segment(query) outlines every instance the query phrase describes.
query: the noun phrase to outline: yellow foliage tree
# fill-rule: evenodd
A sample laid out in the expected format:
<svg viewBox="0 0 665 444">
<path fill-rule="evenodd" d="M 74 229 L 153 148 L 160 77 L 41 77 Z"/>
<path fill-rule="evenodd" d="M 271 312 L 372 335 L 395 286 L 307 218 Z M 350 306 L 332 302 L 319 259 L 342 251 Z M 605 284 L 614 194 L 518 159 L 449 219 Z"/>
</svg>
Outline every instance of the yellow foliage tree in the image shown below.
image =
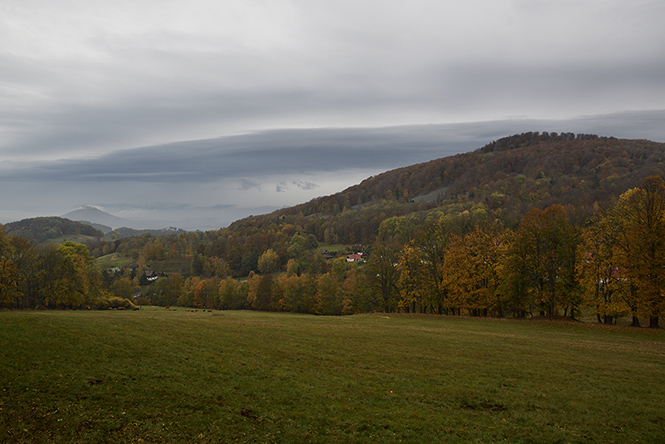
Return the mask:
<svg viewBox="0 0 665 444">
<path fill-rule="evenodd" d="M 489 225 L 482 225 L 463 236 L 453 236 L 447 252 L 445 266 L 447 287 L 449 291 L 449 300 L 452 305 L 459 308 L 466 308 L 471 314 L 503 316 L 503 312 L 505 301 L 499 290 L 500 286 L 502 271 L 508 247 L 509 231 L 501 231 Z"/>
<path fill-rule="evenodd" d="M 279 257 L 277 253 L 272 249 L 268 249 L 259 257 L 258 262 L 258 268 L 261 273 L 266 274 L 271 273 L 279 269 Z"/>
<path fill-rule="evenodd" d="M 398 273 L 398 285 L 400 298 L 399 305 L 400 310 L 409 313 L 418 313 L 423 312 L 428 298 L 428 294 L 436 283 L 431 279 L 432 275 L 427 272 L 427 263 L 420 250 L 412 241 L 403 247 L 397 269 Z"/>
<path fill-rule="evenodd" d="M 620 226 L 611 214 L 605 215 L 597 214 L 582 233 L 582 242 L 579 247 L 578 252 L 580 259 L 577 266 L 586 304 L 593 306 L 599 323 L 612 324 L 620 316 L 630 311 L 636 320 L 637 312 L 636 304 L 630 304 L 630 285 L 626 278 L 624 258 L 619 247 Z"/>
<path fill-rule="evenodd" d="M 0 306 L 11 307 L 18 307 L 18 301 L 20 296 L 19 283 L 19 271 L 15 263 L 12 259 L 14 249 L 8 237 L 2 233 L 0 225 Z"/>
<path fill-rule="evenodd" d="M 639 188 L 632 189 L 623 194 L 613 211 L 617 222 L 622 230 L 619 242 L 626 266 L 626 276 L 634 285 L 632 294 L 640 305 L 641 310 L 649 319 L 649 325 L 654 328 L 658 327 L 660 314 L 664 307 L 663 289 L 665 282 L 665 182 L 661 176 L 652 176 L 645 179 Z"/>
</svg>

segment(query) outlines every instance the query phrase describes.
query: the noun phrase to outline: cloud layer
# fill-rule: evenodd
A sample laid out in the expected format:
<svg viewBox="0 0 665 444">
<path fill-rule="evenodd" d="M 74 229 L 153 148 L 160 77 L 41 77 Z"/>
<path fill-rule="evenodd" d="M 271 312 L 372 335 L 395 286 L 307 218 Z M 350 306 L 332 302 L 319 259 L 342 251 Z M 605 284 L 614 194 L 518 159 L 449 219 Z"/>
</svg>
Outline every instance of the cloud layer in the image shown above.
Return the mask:
<svg viewBox="0 0 665 444">
<path fill-rule="evenodd" d="M 338 192 L 372 175 L 388 170 L 476 149 L 503 136 L 528 131 L 592 133 L 623 138 L 643 138 L 665 141 L 665 127 L 656 124 L 665 120 L 665 111 L 653 112 L 625 113 L 565 120 L 513 120 L 440 125 L 427 125 L 375 128 L 342 128 L 264 131 L 243 135 L 146 147 L 95 156 L 55 161 L 31 161 L 0 166 L 0 187 L 9 191 L 0 195 L 0 207 L 14 211 L 0 211 L 0 220 L 5 222 L 24 217 L 48 214 L 61 214 L 82 205 L 95 204 L 120 216 L 151 221 L 150 226 L 160 227 L 173 225 L 190 229 L 216 229 L 238 218 L 304 202 L 316 197 Z"/>
</svg>

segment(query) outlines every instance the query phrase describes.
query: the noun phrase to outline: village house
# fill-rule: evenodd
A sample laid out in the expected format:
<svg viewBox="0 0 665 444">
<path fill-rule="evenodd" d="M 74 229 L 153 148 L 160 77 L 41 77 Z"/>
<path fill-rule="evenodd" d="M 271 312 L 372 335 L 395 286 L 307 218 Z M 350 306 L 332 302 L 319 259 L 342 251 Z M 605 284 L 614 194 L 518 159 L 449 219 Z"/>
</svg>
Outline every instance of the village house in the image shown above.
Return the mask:
<svg viewBox="0 0 665 444">
<path fill-rule="evenodd" d="M 355 254 L 351 254 L 347 255 L 347 262 L 351 263 L 352 262 L 362 261 L 363 259 L 361 254 L 359 253 L 353 253 Z"/>
</svg>

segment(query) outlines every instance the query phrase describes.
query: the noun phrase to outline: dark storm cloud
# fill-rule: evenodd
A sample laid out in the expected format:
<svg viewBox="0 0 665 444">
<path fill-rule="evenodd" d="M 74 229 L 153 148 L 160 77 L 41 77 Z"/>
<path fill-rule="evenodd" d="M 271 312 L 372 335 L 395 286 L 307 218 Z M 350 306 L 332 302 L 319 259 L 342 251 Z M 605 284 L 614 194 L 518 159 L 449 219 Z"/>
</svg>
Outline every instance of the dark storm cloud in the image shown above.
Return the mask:
<svg viewBox="0 0 665 444">
<path fill-rule="evenodd" d="M 409 127 L 367 129 L 278 130 L 207 140 L 186 142 L 121 151 L 91 159 L 65 160 L 35 164 L 2 172 L 2 177 L 27 180 L 54 180 L 115 182 L 205 182 L 233 178 L 242 179 L 245 187 L 257 186 L 255 179 L 268 175 L 308 173 L 320 171 L 330 172 L 347 169 L 390 168 L 423 161 L 476 148 L 480 141 L 475 138 L 446 131 L 446 127 L 432 125 Z M 301 189 L 312 189 L 315 185 L 301 180 L 294 185 Z"/>
<path fill-rule="evenodd" d="M 530 131 L 543 131 L 589 133 L 624 138 L 645 138 L 657 141 L 665 141 L 665 111 L 631 112 L 558 121 L 525 119 L 461 124 L 412 126 L 377 128 L 342 128 L 264 131 L 243 135 L 154 146 L 121 151 L 94 158 L 27 163 L 22 167 L 0 168 L 0 177 L 5 179 L 39 181 L 110 182 L 203 183 L 232 179 L 239 179 L 239 189 L 259 188 L 264 176 L 311 174 L 318 172 L 332 172 L 353 169 L 387 170 L 479 148 L 495 139 L 516 133 Z M 290 182 L 279 182 L 278 191 L 285 191 L 293 187 L 305 190 L 313 190 L 317 185 L 309 181 L 298 180 Z"/>
</svg>

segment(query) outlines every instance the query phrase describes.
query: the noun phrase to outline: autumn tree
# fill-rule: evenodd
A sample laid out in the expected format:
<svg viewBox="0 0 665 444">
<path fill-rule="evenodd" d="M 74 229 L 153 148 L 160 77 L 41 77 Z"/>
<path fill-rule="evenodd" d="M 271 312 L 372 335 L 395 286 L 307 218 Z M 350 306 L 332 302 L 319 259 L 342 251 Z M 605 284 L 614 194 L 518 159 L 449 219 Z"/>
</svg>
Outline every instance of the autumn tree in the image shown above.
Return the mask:
<svg viewBox="0 0 665 444">
<path fill-rule="evenodd" d="M 259 257 L 258 262 L 258 268 L 260 272 L 264 274 L 268 274 L 279 270 L 279 257 L 277 253 L 272 249 L 268 249 Z"/>
<path fill-rule="evenodd" d="M 40 279 L 43 274 L 38 254 L 28 240 L 22 237 L 14 236 L 9 237 L 12 248 L 12 250 L 8 257 L 15 265 L 19 275 L 16 281 L 20 294 L 17 308 L 33 308 L 40 304 L 39 295 L 39 283 Z"/>
<path fill-rule="evenodd" d="M 370 290 L 376 294 L 377 299 L 381 301 L 382 309 L 386 312 L 394 312 L 397 308 L 399 293 L 398 285 L 399 273 L 397 269 L 397 264 L 399 260 L 399 250 L 394 245 L 381 243 L 375 245 L 365 267 L 365 271 L 368 277 L 367 282 L 370 287 Z"/>
<path fill-rule="evenodd" d="M 355 312 L 370 312 L 380 306 L 373 297 L 372 292 L 368 291 L 368 286 L 366 283 L 367 275 L 360 272 L 355 267 L 347 270 L 343 285 L 343 293 L 344 291 L 343 301 L 342 314 L 351 314 Z"/>
<path fill-rule="evenodd" d="M 341 315 L 344 307 L 344 299 L 343 282 L 336 273 L 328 272 L 318 277 L 316 281 L 315 313 L 325 315 Z"/>
<path fill-rule="evenodd" d="M 527 313 L 532 313 L 535 302 L 532 274 L 531 256 L 532 256 L 529 246 L 515 239 L 508 247 L 503 263 L 502 272 L 502 279 L 500 285 L 507 307 L 515 317 L 522 318 L 526 317 Z M 512 237 L 516 238 L 516 233 L 512 232 Z"/>
<path fill-rule="evenodd" d="M 295 259 L 289 259 L 287 263 L 286 270 L 286 272 L 287 276 L 298 275 L 300 275 L 301 269 L 300 263 Z"/>
<path fill-rule="evenodd" d="M 167 276 L 161 277 L 156 281 L 152 287 L 151 295 L 152 303 L 153 305 L 166 306 L 176 306 L 178 299 L 182 292 L 184 284 L 184 277 L 178 273 L 174 273 Z"/>
<path fill-rule="evenodd" d="M 652 176 L 645 179 L 639 188 L 632 189 L 622 195 L 615 209 L 617 220 L 621 225 L 622 233 L 620 243 L 626 257 L 626 273 L 628 277 L 636 280 L 636 290 L 644 312 L 649 318 L 649 326 L 657 329 L 659 322 L 659 317 L 663 307 L 663 286 L 665 282 L 665 183 L 661 176 Z"/>
<path fill-rule="evenodd" d="M 229 269 L 228 265 L 224 259 L 219 257 L 213 256 L 209 256 L 205 258 L 202 271 L 202 274 L 207 277 L 215 277 L 224 278 L 229 273 Z"/>
<path fill-rule="evenodd" d="M 70 308 L 80 307 L 86 302 L 90 289 L 90 283 L 86 271 L 86 265 L 90 258 L 87 247 L 81 244 L 76 244 L 72 242 L 66 242 L 55 248 L 58 253 L 58 272 L 53 282 L 51 305 Z"/>
<path fill-rule="evenodd" d="M 248 288 L 248 293 L 247 300 L 252 309 L 257 310 L 263 310 L 263 311 L 271 309 L 273 290 L 273 280 L 271 275 L 269 274 L 261 276 L 250 272 L 247 282 Z"/>
<path fill-rule="evenodd" d="M 307 249 L 306 244 L 307 244 L 306 239 L 302 236 L 297 234 L 292 236 L 291 240 L 289 241 L 288 252 L 289 257 L 298 260 Z"/>
<path fill-rule="evenodd" d="M 444 284 L 444 260 L 449 240 L 450 218 L 442 216 L 435 215 L 429 218 L 415 231 L 414 244 L 421 255 L 419 270 L 423 285 L 422 300 L 424 310 L 429 309 L 430 313 L 441 313 L 446 295 L 446 288 Z"/>
<path fill-rule="evenodd" d="M 193 307 L 194 292 L 197 287 L 201 281 L 201 278 L 198 276 L 194 276 L 185 280 L 182 290 L 178 298 L 177 303 L 178 306 L 187 307 Z"/>
<path fill-rule="evenodd" d="M 582 240 L 578 252 L 579 260 L 577 265 L 586 302 L 595 308 L 596 315 L 599 323 L 610 324 L 614 323 L 618 317 L 629 310 L 633 316 L 634 323 L 640 324 L 637 318 L 638 305 L 626 303 L 630 301 L 630 282 L 626 281 L 625 269 L 619 243 L 621 233 L 620 228 L 612 213 L 595 215 L 591 222 L 582 232 Z"/>
<path fill-rule="evenodd" d="M 117 297 L 129 299 L 133 297 L 133 294 L 136 288 L 133 281 L 126 277 L 121 277 L 113 282 L 110 289 L 113 294 Z"/>
<path fill-rule="evenodd" d="M 196 276 L 200 276 L 204 274 L 205 259 L 201 254 L 195 253 L 192 258 L 190 267 L 190 271 L 191 275 Z"/>
<path fill-rule="evenodd" d="M 231 278 L 227 277 L 226 279 L 220 281 L 219 288 L 219 293 L 220 305 L 222 309 L 239 309 L 248 308 L 247 301 L 247 285 Z"/>
<path fill-rule="evenodd" d="M 504 315 L 505 300 L 500 290 L 502 274 L 507 250 L 509 246 L 510 232 L 491 225 L 487 224 L 480 226 L 463 236 L 456 235 L 452 237 L 447 253 L 445 266 L 446 274 L 445 278 L 447 282 L 450 294 L 449 301 L 458 307 L 465 307 L 472 315 L 485 315 L 492 314 L 499 317 Z"/>
<path fill-rule="evenodd" d="M 525 285 L 524 290 L 531 292 L 533 301 L 542 314 L 556 315 L 561 307 L 574 318 L 579 305 L 579 297 L 577 279 L 575 272 L 576 250 L 578 236 L 576 227 L 570 223 L 566 210 L 561 205 L 553 205 L 544 210 L 531 209 L 524 216 L 517 232 L 515 241 L 519 248 L 513 251 L 513 254 L 523 255 L 520 261 L 524 267 L 522 271 L 525 275 L 519 277 Z M 514 266 L 520 266 L 514 261 L 509 262 Z"/>
<path fill-rule="evenodd" d="M 154 239 L 154 240 L 145 244 L 143 250 L 143 255 L 146 259 L 151 260 L 160 260 L 164 258 L 164 247 L 159 239 Z"/>
<path fill-rule="evenodd" d="M 427 271 L 427 265 L 420 249 L 414 242 L 410 242 L 401 250 L 399 261 L 397 265 L 399 296 L 399 309 L 407 313 L 423 312 L 430 290 L 436 285 Z"/>
<path fill-rule="evenodd" d="M 200 281 L 194 290 L 192 301 L 194 307 L 207 309 L 214 308 L 220 308 L 219 293 L 220 279 L 216 277 L 205 279 Z"/>
<path fill-rule="evenodd" d="M 18 308 L 20 296 L 21 297 L 19 277 L 19 271 L 15 263 L 12 259 L 15 250 L 8 237 L 2 231 L 0 226 L 0 306 L 13 307 Z"/>
<path fill-rule="evenodd" d="M 309 275 L 305 274 L 299 276 L 294 273 L 283 275 L 279 277 L 277 285 L 279 286 L 281 295 L 280 306 L 282 310 L 297 313 L 301 313 L 308 312 L 311 305 L 309 300 L 311 288 Z"/>
</svg>

